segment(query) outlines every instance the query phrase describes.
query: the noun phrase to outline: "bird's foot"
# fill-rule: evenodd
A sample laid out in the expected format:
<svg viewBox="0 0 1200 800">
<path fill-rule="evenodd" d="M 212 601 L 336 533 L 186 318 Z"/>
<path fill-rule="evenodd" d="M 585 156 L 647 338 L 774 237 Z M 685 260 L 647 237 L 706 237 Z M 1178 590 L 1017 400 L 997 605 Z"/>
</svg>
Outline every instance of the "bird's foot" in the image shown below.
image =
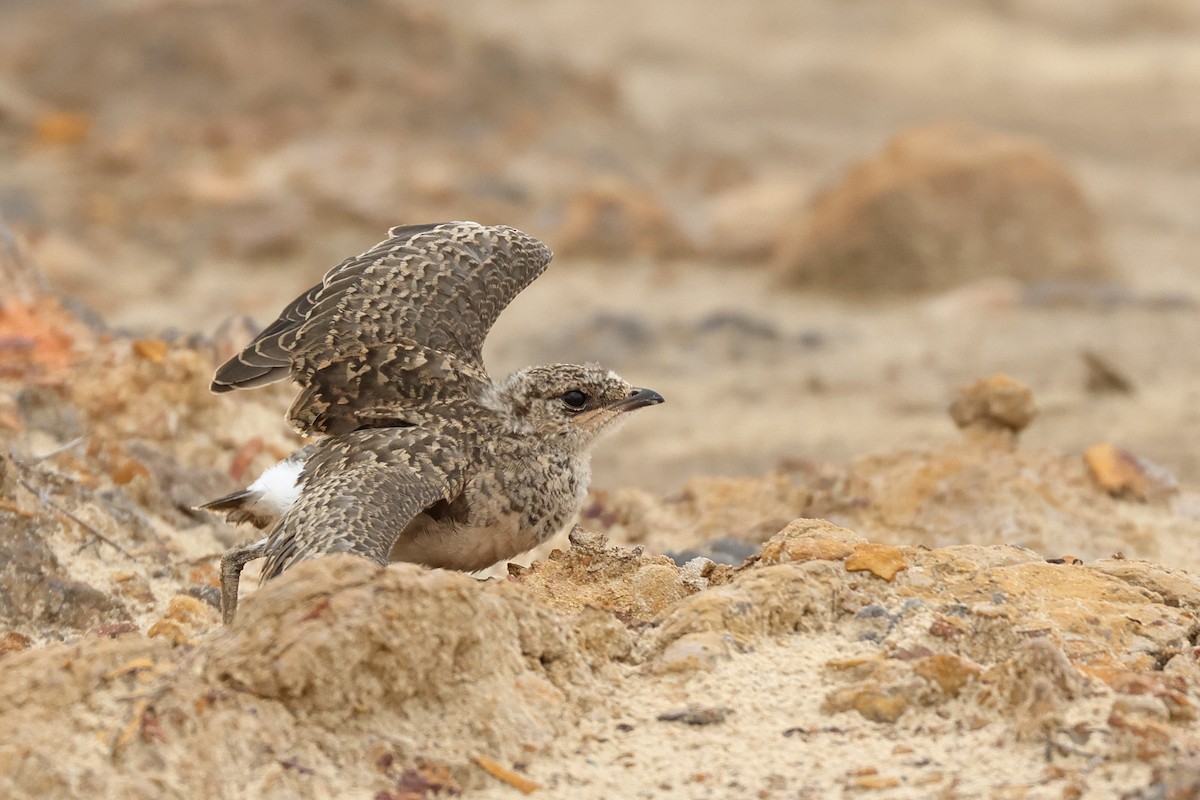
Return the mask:
<svg viewBox="0 0 1200 800">
<path fill-rule="evenodd" d="M 228 625 L 233 621 L 237 606 L 241 572 L 247 562 L 266 556 L 267 540 L 265 538 L 255 542 L 231 548 L 221 558 L 221 607 L 224 624 Z"/>
</svg>

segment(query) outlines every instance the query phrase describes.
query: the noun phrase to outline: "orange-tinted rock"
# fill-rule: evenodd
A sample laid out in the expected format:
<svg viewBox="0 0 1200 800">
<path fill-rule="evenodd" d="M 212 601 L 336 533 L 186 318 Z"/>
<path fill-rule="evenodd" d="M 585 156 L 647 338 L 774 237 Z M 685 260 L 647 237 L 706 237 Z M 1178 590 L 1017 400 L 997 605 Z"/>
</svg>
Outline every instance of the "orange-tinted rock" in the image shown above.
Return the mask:
<svg viewBox="0 0 1200 800">
<path fill-rule="evenodd" d="M 7 653 L 19 651 L 28 648 L 33 641 L 28 637 L 15 631 L 7 631 L 0 635 L 0 657 Z"/>
<path fill-rule="evenodd" d="M 877 774 L 876 768 L 866 768 L 870 771 L 864 773 L 856 771 L 856 774 L 849 775 L 847 779 L 847 789 L 877 790 L 897 788 L 902 785 L 900 779 L 894 776 Z"/>
<path fill-rule="evenodd" d="M 868 571 L 875 575 L 888 581 L 892 581 L 898 572 L 907 568 L 907 563 L 903 552 L 900 548 L 888 545 L 869 543 L 865 543 L 855 546 L 853 553 L 845 560 L 845 568 L 849 571 Z"/>
<path fill-rule="evenodd" d="M 997 374 L 960 388 L 949 409 L 949 413 L 957 426 L 962 429 L 975 428 L 986 430 L 1006 430 L 1015 434 L 1027 427 L 1038 414 L 1032 391 L 1024 384 L 1006 375 Z"/>
<path fill-rule="evenodd" d="M 92 124 L 91 118 L 87 114 L 65 111 L 47 111 L 39 116 L 36 121 L 35 141 L 41 145 L 78 145 L 86 139 Z"/>
<path fill-rule="evenodd" d="M 152 624 L 147 631 L 147 636 L 151 638 L 162 637 L 176 646 L 194 643 L 196 637 L 206 629 L 216 626 L 220 617 L 214 607 L 187 595 L 177 595 L 168 602 L 166 614 Z"/>
<path fill-rule="evenodd" d="M 166 359 L 168 348 L 168 343 L 160 339 L 138 339 L 133 341 L 131 346 L 134 353 L 139 357 L 154 364 L 163 364 Z"/>
<path fill-rule="evenodd" d="M 796 519 L 764 544 L 758 559 L 760 563 L 770 564 L 816 560 L 842 560 L 853 553 L 857 544 L 862 544 L 862 539 L 850 531 L 823 520 L 809 519 Z"/>
<path fill-rule="evenodd" d="M 1108 443 L 1101 443 L 1087 449 L 1083 457 L 1090 473 L 1100 487 L 1113 497 L 1143 501 L 1162 498 L 1174 492 L 1178 488 L 1174 477 L 1165 470 L 1124 450 L 1119 449 Z"/>
<path fill-rule="evenodd" d="M 902 695 L 874 689 L 853 686 L 833 693 L 827 699 L 821 708 L 828 713 L 835 713 L 852 710 L 857 712 L 865 718 L 874 722 L 889 723 L 895 722 L 911 705 L 910 701 Z"/>
<path fill-rule="evenodd" d="M 778 563 L 817 560 L 843 560 L 855 550 L 852 546 L 843 542 L 830 539 L 773 540 L 763 547 L 761 555 L 762 563 Z"/>
<path fill-rule="evenodd" d="M 1024 280 L 1106 277 L 1111 271 L 1099 234 L 1097 220 L 1071 173 L 1040 142 L 956 124 L 937 124 L 902 131 L 879 154 L 854 166 L 840 182 L 820 195 L 785 237 L 778 254 L 779 275 L 787 284 L 857 295 L 881 295 L 945 289 L 983 278 L 1006 276 Z"/>
<path fill-rule="evenodd" d="M 914 665 L 914 671 L 919 675 L 933 682 L 944 695 L 951 697 L 957 696 L 964 686 L 979 675 L 983 671 L 979 665 L 955 655 L 947 654 L 935 654 L 917 660 Z"/>
<path fill-rule="evenodd" d="M 767 262 L 778 245 L 780 231 L 803 210 L 810 192 L 810 186 L 804 182 L 773 180 L 739 186 L 723 193 L 714 201 L 711 212 L 708 250 L 715 258 L 738 261 Z"/>
<path fill-rule="evenodd" d="M 42 296 L 29 303 L 10 301 L 0 305 L 0 339 L 4 340 L 4 347 L 0 348 L 0 377 L 21 379 L 30 382 L 59 380 L 75 359 L 85 340 L 90 338 L 84 326 L 54 298 Z"/>
<path fill-rule="evenodd" d="M 691 252 L 691 246 L 668 209 L 648 190 L 619 181 L 605 180 L 580 190 L 567 199 L 563 220 L 552 239 L 557 255 L 605 258 L 620 258 L 636 255 L 664 258 L 680 257 Z"/>
</svg>

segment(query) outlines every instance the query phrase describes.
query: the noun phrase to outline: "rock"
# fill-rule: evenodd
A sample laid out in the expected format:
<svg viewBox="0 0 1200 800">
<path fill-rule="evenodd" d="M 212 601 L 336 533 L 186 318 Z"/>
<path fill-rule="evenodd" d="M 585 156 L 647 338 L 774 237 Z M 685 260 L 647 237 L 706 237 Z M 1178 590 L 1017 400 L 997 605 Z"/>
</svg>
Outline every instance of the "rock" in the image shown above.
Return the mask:
<svg viewBox="0 0 1200 800">
<path fill-rule="evenodd" d="M 948 697 L 956 697 L 967 684 L 978 677 L 983 671 L 979 665 L 961 657 L 949 654 L 934 654 L 919 659 L 913 664 L 916 674 L 934 683 L 942 694 Z"/>
<path fill-rule="evenodd" d="M 47 111 L 39 116 L 36 122 L 36 139 L 39 145 L 77 145 L 86 140 L 93 120 L 86 114 L 62 111 Z"/>
<path fill-rule="evenodd" d="M 64 308 L 59 300 L 50 296 L 40 296 L 28 302 L 9 301 L 0 306 L 0 338 L 6 345 L 0 349 L 0 378 L 18 378 L 28 384 L 60 382 L 65 372 L 76 360 L 90 337 L 80 322 Z"/>
<path fill-rule="evenodd" d="M 845 568 L 849 571 L 867 571 L 887 581 L 891 581 L 899 571 L 908 568 L 902 549 L 893 546 L 870 543 L 865 543 L 856 546 L 853 552 L 845 561 Z"/>
<path fill-rule="evenodd" d="M 851 532 L 823 520 L 796 519 L 762 546 L 759 563 L 770 564 L 816 560 L 845 560 L 863 540 Z"/>
<path fill-rule="evenodd" d="M 887 775 L 880 775 L 878 769 L 874 767 L 865 767 L 852 770 L 846 775 L 846 790 L 864 790 L 871 791 L 897 788 L 901 786 L 901 780 L 895 776 Z"/>
<path fill-rule="evenodd" d="M 698 558 L 708 560 L 718 564 L 733 565 L 741 564 L 748 558 L 758 552 L 759 548 L 757 544 L 730 537 L 722 537 L 703 544 L 697 548 L 680 551 L 669 551 L 665 554 L 672 559 L 678 566 L 682 566 Z"/>
<path fill-rule="evenodd" d="M 131 350 L 138 357 L 157 365 L 165 364 L 170 345 L 165 340 L 147 338 L 134 340 L 131 344 Z"/>
<path fill-rule="evenodd" d="M 196 598 L 186 595 L 177 595 L 168 602 L 166 614 L 150 626 L 146 633 L 149 638 L 163 637 L 177 646 L 194 644 L 198 635 L 218 623 L 221 617 L 216 608 Z"/>
<path fill-rule="evenodd" d="M 858 687 L 852 687 L 832 693 L 826 699 L 821 709 L 829 714 L 852 710 L 870 721 L 884 723 L 895 723 L 910 706 L 910 701 L 902 695 L 874 689 L 865 689 Z"/>
<path fill-rule="evenodd" d="M 1028 139 L 955 124 L 937 124 L 905 130 L 892 139 L 883 152 L 853 167 L 842 181 L 817 197 L 804 216 L 784 233 L 776 258 L 780 277 L 787 285 L 864 296 L 943 290 L 983 278 L 1006 276 L 1025 281 L 1049 278 L 1106 278 L 1112 271 L 1100 237 L 1098 221 L 1070 172 L 1043 145 Z"/>
<path fill-rule="evenodd" d="M 1164 499 L 1178 490 L 1178 484 L 1174 476 L 1163 468 L 1124 450 L 1119 449 L 1108 443 L 1101 443 L 1088 448 L 1083 455 L 1084 461 L 1097 484 L 1113 497 L 1144 502 Z"/>
<path fill-rule="evenodd" d="M 722 707 L 716 707 L 700 708 L 690 707 L 688 708 L 659 714 L 657 718 L 659 721 L 676 722 L 694 726 L 704 726 L 716 724 L 724 721 L 732 710 Z"/>
<path fill-rule="evenodd" d="M 1008 431 L 1015 435 L 1025 429 L 1038 414 L 1032 392 L 1027 386 L 1003 374 L 997 374 L 960 388 L 949 409 L 949 413 L 957 426 L 962 429 L 974 428 L 985 431 L 998 430 Z"/>
<path fill-rule="evenodd" d="M 1095 395 L 1112 394 L 1132 394 L 1135 390 L 1133 382 L 1123 371 L 1119 369 L 1108 359 L 1095 352 L 1089 350 L 1085 350 L 1080 354 L 1086 368 L 1085 387 L 1088 392 Z"/>
<path fill-rule="evenodd" d="M 563 218 L 552 239 L 557 254 L 564 257 L 621 258 L 638 255 L 659 259 L 676 258 L 690 254 L 693 248 L 666 207 L 649 190 L 616 180 L 606 179 L 579 190 L 566 199 Z"/>
<path fill-rule="evenodd" d="M 33 385 L 23 388 L 16 396 L 16 403 L 21 422 L 26 429 L 46 432 L 61 442 L 67 442 L 82 435 L 83 431 L 77 411 L 69 404 L 64 402 L 62 387 L 54 387 Z"/>
<path fill-rule="evenodd" d="M 577 527 L 567 548 L 497 580 L 334 556 L 307 562 L 245 596 L 237 623 L 222 629 L 213 608 L 195 597 L 213 591 L 221 537 L 238 535 L 218 523 L 202 524 L 176 507 L 224 471 L 250 475 L 289 440 L 269 437 L 283 396 L 250 395 L 228 423 L 205 400 L 210 351 L 178 339 L 138 354 L 130 340 L 115 333 L 60 389 L 29 396 L 35 452 L 53 451 L 57 421 L 73 417 L 90 440 L 36 464 L 0 459 L 0 520 L 31 555 L 18 563 L 23 581 L 36 569 L 84 586 L 83 599 L 119 603 L 125 614 L 96 613 L 96 604 L 66 603 L 78 620 L 21 609 L 0 627 L 5 677 L 0 698 L 0 796 L 60 796 L 84 785 L 98 796 L 145 796 L 147 773 L 168 776 L 175 785 L 215 785 L 233 775 L 255 796 L 387 796 L 477 789 L 496 778 L 556 791 L 600 763 L 633 764 L 640 781 L 658 767 L 637 764 L 661 711 L 678 711 L 673 722 L 714 722 L 674 731 L 704 747 L 670 754 L 700 775 L 734 737 L 770 748 L 767 734 L 801 730 L 820 746 L 840 736 L 887 753 L 899 724 L 914 757 L 888 760 L 906 786 L 920 787 L 916 753 L 953 733 L 987 728 L 985 745 L 1063 764 L 1138 758 L 1157 766 L 1185 751 L 1200 708 L 1200 671 L 1194 653 L 1200 580 L 1185 570 L 1122 557 L 1092 561 L 1117 549 L 1151 555 L 1160 525 L 1195 526 L 1189 505 L 1131 505 L 1099 491 L 1082 458 L 1017 447 L 1005 403 L 989 405 L 993 380 L 976 395 L 987 436 L 958 436 L 944 446 L 877 452 L 846 468 L 820 467 L 753 478 L 698 478 L 673 498 L 629 490 L 595 493 L 583 517 L 621 542 Z M 680 567 L 646 547 L 750 548 L 765 539 L 761 552 L 736 568 L 696 557 Z M 943 766 L 965 789 L 992 784 L 970 750 L 970 768 Z M 165 405 L 178 410 L 178 420 L 157 415 Z"/>
<path fill-rule="evenodd" d="M 420 763 L 415 767 L 396 767 L 394 754 L 385 751 L 376 762 L 381 772 L 395 782 L 395 791 L 381 790 L 375 793 L 374 800 L 411 800 L 415 798 L 438 797 L 456 797 L 462 794 L 462 786 L 454 780 L 450 772 L 443 764 Z M 483 757 L 477 756 L 478 763 Z"/>
<path fill-rule="evenodd" d="M 714 631 L 704 631 L 685 635 L 670 643 L 658 657 L 649 662 L 649 668 L 655 673 L 681 673 L 710 671 L 719 663 L 730 658 L 734 648 L 733 639 L 726 634 Z"/>
<path fill-rule="evenodd" d="M 712 203 L 709 214 L 708 251 L 716 259 L 760 263 L 767 262 L 779 244 L 780 231 L 785 229 L 788 222 L 803 211 L 812 189 L 806 181 L 767 180 L 735 187 L 720 194 Z"/>
</svg>

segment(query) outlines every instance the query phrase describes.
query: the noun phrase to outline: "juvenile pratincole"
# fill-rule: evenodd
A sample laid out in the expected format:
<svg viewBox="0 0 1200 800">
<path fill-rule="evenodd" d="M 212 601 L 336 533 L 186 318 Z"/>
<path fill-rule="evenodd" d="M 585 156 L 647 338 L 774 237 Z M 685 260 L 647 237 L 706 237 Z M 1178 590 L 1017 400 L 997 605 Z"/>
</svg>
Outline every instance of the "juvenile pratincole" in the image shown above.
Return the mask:
<svg viewBox="0 0 1200 800">
<path fill-rule="evenodd" d="M 602 434 L 613 430 L 629 411 L 664 402 L 658 392 L 634 387 L 614 373 L 592 364 L 529 367 L 495 383 L 484 369 L 480 348 L 502 309 L 546 269 L 553 255 L 542 242 L 514 228 L 463 222 L 394 227 L 386 240 L 330 270 L 321 282 L 289 305 L 251 344 L 215 372 L 213 392 L 254 387 L 290 377 L 301 387 L 287 417 L 300 433 L 321 437 L 271 468 L 246 489 L 202 506 L 226 514 L 226 519 L 269 529 L 264 539 L 230 549 L 222 558 L 222 609 L 226 623 L 234 618 L 241 570 L 246 562 L 264 557 L 263 581 L 303 560 L 335 552 L 355 554 L 384 565 L 394 560 L 474 572 L 529 550 L 562 529 L 579 510 L 590 480 L 590 448 Z"/>
</svg>

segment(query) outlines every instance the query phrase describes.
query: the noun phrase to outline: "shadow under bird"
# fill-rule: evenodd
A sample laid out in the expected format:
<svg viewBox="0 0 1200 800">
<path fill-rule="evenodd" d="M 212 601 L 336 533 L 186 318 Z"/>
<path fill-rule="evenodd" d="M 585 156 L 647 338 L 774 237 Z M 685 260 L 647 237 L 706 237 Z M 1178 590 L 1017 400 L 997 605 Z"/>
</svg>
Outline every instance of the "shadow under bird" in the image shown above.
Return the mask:
<svg viewBox="0 0 1200 800">
<path fill-rule="evenodd" d="M 251 344 L 215 371 L 213 392 L 255 387 L 291 377 L 301 388 L 287 416 L 301 434 L 321 437 L 269 469 L 246 489 L 200 506 L 267 530 L 265 538 L 230 549 L 221 559 L 222 611 L 227 624 L 235 614 L 241 570 L 251 559 L 266 558 L 261 580 L 273 578 L 300 561 L 331 553 L 351 553 L 381 564 L 400 561 L 473 572 L 529 550 L 561 530 L 581 508 L 590 479 L 590 451 L 599 436 L 616 428 L 629 411 L 664 402 L 658 392 L 633 386 L 614 373 L 590 363 L 529 367 L 496 383 L 485 370 L 480 352 L 488 331 L 510 301 L 545 270 L 553 255 L 539 240 L 511 227 L 452 222 L 391 228 L 387 239 L 330 270 L 319 284 L 292 302 Z"/>
</svg>

